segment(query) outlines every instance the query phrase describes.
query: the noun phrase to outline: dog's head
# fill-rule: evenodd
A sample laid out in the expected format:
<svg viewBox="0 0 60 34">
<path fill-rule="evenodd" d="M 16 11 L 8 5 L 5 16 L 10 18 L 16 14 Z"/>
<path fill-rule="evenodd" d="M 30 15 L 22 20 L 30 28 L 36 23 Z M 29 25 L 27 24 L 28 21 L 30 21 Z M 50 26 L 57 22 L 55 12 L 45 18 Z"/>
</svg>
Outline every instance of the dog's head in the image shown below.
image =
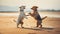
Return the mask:
<svg viewBox="0 0 60 34">
<path fill-rule="evenodd" d="M 38 6 L 37 8 L 37 6 L 33 6 L 31 9 L 34 11 L 37 11 Z"/>
<path fill-rule="evenodd" d="M 20 6 L 20 8 L 19 6 L 20 10 L 24 10 L 25 8 L 25 6 Z"/>
</svg>

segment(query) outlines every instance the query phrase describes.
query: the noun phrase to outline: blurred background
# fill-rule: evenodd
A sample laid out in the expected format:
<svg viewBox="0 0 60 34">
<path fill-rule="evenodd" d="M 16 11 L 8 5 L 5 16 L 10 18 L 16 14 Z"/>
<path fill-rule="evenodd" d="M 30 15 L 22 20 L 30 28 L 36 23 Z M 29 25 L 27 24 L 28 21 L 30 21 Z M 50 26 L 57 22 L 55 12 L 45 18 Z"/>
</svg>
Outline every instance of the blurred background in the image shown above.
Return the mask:
<svg viewBox="0 0 60 34">
<path fill-rule="evenodd" d="M 13 12 L 18 11 L 18 8 L 22 5 L 26 6 L 26 11 L 30 11 L 30 8 L 33 6 L 38 6 L 39 7 L 38 10 L 60 10 L 60 0 L 0 0 L 0 11 L 15 11 Z"/>
</svg>

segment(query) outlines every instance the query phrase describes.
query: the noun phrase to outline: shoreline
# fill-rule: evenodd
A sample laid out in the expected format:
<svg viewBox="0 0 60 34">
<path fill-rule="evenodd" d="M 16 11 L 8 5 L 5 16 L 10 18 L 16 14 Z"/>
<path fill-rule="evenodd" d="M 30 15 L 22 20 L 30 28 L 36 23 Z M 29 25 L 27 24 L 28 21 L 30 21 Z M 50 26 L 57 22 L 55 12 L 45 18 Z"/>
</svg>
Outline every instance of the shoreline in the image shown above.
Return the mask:
<svg viewBox="0 0 60 34">
<path fill-rule="evenodd" d="M 46 16 L 51 17 L 60 18 L 60 12 L 39 12 L 40 16 L 42 17 Z M 18 13 L 0 13 L 0 16 L 18 16 L 20 14 Z M 30 12 L 25 12 L 27 14 Z"/>
</svg>

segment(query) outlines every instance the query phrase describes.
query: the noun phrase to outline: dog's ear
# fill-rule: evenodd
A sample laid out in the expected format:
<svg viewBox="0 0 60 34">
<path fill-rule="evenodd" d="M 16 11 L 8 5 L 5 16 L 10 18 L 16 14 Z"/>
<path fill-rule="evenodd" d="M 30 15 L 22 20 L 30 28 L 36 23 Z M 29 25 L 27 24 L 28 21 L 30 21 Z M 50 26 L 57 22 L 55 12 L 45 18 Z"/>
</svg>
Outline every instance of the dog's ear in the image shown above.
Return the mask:
<svg viewBox="0 0 60 34">
<path fill-rule="evenodd" d="M 35 8 L 38 8 L 38 6 L 35 6 Z"/>
<path fill-rule="evenodd" d="M 25 10 L 25 8 L 27 6 L 23 6 Z"/>
<path fill-rule="evenodd" d="M 37 5 L 36 8 L 38 8 Z"/>
<path fill-rule="evenodd" d="M 33 9 L 33 7 L 30 8 Z"/>
<path fill-rule="evenodd" d="M 20 6 L 19 8 L 21 8 Z"/>
<path fill-rule="evenodd" d="M 30 9 L 37 8 L 38 8 L 38 6 L 34 6 Z"/>
</svg>

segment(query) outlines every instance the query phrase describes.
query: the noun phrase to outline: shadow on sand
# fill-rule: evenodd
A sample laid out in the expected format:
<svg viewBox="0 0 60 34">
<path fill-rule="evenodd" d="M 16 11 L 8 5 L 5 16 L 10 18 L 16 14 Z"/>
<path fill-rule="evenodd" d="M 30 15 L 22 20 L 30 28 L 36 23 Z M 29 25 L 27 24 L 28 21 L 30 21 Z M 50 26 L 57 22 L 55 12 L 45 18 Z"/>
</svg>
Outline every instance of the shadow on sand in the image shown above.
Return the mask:
<svg viewBox="0 0 60 34">
<path fill-rule="evenodd" d="M 49 28 L 45 27 L 39 28 L 28 28 L 25 27 L 21 29 L 25 29 L 36 30 L 40 31 L 43 30 L 52 30 L 56 28 Z"/>
</svg>

